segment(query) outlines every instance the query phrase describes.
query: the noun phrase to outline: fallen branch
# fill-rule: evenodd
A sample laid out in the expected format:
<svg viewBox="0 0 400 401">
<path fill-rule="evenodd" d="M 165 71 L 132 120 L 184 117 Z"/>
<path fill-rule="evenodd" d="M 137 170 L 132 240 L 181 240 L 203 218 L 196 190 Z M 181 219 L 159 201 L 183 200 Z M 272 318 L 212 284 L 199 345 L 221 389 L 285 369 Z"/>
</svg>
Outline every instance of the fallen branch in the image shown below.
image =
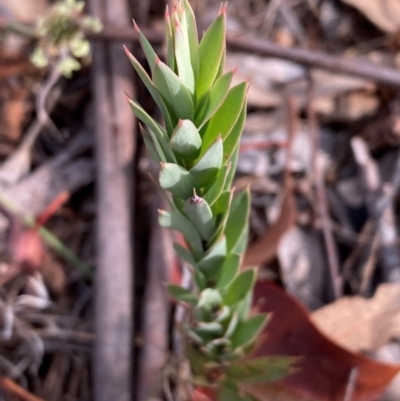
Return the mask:
<svg viewBox="0 0 400 401">
<path fill-rule="evenodd" d="M 311 51 L 306 49 L 285 47 L 263 39 L 244 37 L 228 37 L 226 41 L 228 49 L 234 51 L 241 51 L 255 54 L 267 57 L 274 57 L 291 61 L 304 66 L 324 69 L 338 73 L 356 76 L 377 82 L 389 86 L 400 87 L 400 71 L 395 69 L 382 66 L 359 58 L 351 59 L 346 57 L 330 55 L 326 53 L 318 51 Z M 94 40 L 122 41 L 138 42 L 139 40 L 137 35 L 133 28 L 107 25 L 100 33 L 87 32 L 87 38 Z M 143 28 L 142 31 L 149 41 L 154 45 L 162 45 L 163 41 L 163 33 L 155 30 Z M 15 23 L 0 18 L 0 30 L 14 30 L 21 34 L 25 34 L 19 23 L 17 30 Z M 27 32 L 29 32 L 29 26 L 26 26 Z"/>
</svg>

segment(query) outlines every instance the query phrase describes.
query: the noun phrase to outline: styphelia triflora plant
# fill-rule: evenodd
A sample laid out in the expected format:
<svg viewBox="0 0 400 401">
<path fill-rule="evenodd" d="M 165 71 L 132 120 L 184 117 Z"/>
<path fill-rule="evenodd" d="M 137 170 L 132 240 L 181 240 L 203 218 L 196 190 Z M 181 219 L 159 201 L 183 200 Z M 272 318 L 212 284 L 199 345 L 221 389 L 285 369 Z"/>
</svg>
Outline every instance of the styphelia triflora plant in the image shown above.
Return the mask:
<svg viewBox="0 0 400 401">
<path fill-rule="evenodd" d="M 167 9 L 165 22 L 167 55 L 165 64 L 157 55 L 148 41 L 136 25 L 136 30 L 151 72 L 151 78 L 133 55 L 126 50 L 129 59 L 162 113 L 165 126 L 160 125 L 133 99 L 128 99 L 134 115 L 143 123 L 141 129 L 146 147 L 151 157 L 161 165 L 159 183 L 162 189 L 169 193 L 170 211 L 159 211 L 159 224 L 183 234 L 186 246 L 174 243 L 175 251 L 190 268 L 193 278 L 193 289 L 174 285 L 168 285 L 169 294 L 178 302 L 186 304 L 189 313 L 181 328 L 184 334 L 186 355 L 190 363 L 194 384 L 213 388 L 221 400 L 253 400 L 240 387 L 241 382 L 267 381 L 279 378 L 287 373 L 291 362 L 290 358 L 269 358 L 245 359 L 267 322 L 266 314 L 249 313 L 256 274 L 255 269 L 240 271 L 240 266 L 247 243 L 250 196 L 247 190 L 234 197 L 232 186 L 239 150 L 239 141 L 245 123 L 247 82 L 243 82 L 231 87 L 234 71 L 224 72 L 226 48 L 225 39 L 226 5 L 221 6 L 218 16 L 205 33 L 199 44 L 195 17 L 188 0 L 182 0 L 176 3 L 171 16 Z"/>
</svg>

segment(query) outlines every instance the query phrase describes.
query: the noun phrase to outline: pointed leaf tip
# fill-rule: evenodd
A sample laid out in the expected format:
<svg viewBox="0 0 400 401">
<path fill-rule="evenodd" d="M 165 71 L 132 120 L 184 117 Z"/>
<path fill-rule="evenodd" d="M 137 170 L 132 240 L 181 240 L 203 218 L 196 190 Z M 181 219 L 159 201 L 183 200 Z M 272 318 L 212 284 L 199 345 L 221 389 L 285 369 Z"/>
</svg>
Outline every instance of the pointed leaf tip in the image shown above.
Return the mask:
<svg viewBox="0 0 400 401">
<path fill-rule="evenodd" d="M 228 2 L 222 2 L 218 13 L 218 17 L 220 15 L 226 15 L 227 11 Z"/>
<path fill-rule="evenodd" d="M 127 46 L 123 44 L 123 48 L 127 56 L 130 57 L 132 55 L 130 51 L 128 50 Z"/>
<path fill-rule="evenodd" d="M 140 31 L 140 30 L 135 20 L 133 18 L 132 20 L 134 27 L 135 30 L 138 34 Z"/>
</svg>

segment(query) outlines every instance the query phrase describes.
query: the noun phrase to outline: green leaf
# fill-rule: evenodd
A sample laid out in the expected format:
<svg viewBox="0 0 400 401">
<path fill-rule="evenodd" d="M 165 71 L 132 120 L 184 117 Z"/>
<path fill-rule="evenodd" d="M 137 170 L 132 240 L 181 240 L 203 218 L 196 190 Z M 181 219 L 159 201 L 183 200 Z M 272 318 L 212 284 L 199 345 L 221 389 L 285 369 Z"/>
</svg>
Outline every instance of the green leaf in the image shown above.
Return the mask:
<svg viewBox="0 0 400 401">
<path fill-rule="evenodd" d="M 235 125 L 240 115 L 245 100 L 247 83 L 243 82 L 230 89 L 222 105 L 213 116 L 205 127 L 200 133 L 203 138 L 202 151 L 208 147 L 215 139 L 220 134 L 225 141 Z"/>
<path fill-rule="evenodd" d="M 196 111 L 196 118 L 195 122 L 196 126 L 200 128 L 215 114 L 222 104 L 227 96 L 232 79 L 233 75 L 232 71 L 225 74 L 218 79 L 213 86 L 210 91 L 206 93 L 206 94 L 199 104 Z"/>
<path fill-rule="evenodd" d="M 216 243 L 212 248 L 208 250 L 205 256 L 198 262 L 198 266 L 200 270 L 204 273 L 208 280 L 214 280 L 218 277 L 224 262 L 226 255 L 226 239 L 224 235 Z"/>
<path fill-rule="evenodd" d="M 162 227 L 169 228 L 175 230 L 179 232 L 183 235 L 185 239 L 195 256 L 195 257 L 199 257 L 203 252 L 203 248 L 201 238 L 199 234 L 196 229 L 190 221 L 180 213 L 177 211 L 166 212 L 164 211 L 159 211 L 159 223 Z"/>
<path fill-rule="evenodd" d="M 166 162 L 166 158 L 161 149 L 159 148 L 160 153 L 157 151 L 156 146 L 159 145 L 157 141 L 153 142 L 153 140 L 150 134 L 146 131 L 142 125 L 140 125 L 140 129 L 142 133 L 143 138 L 146 148 L 153 160 L 157 162 Z"/>
<path fill-rule="evenodd" d="M 187 341 L 185 344 L 185 348 L 184 350 L 186 355 L 190 362 L 192 372 L 194 376 L 202 376 L 207 373 L 206 365 L 212 360 L 200 351 L 198 347 L 194 347 L 191 342 Z"/>
<path fill-rule="evenodd" d="M 245 226 L 245 228 L 242 233 L 234 247 L 233 246 L 232 252 L 238 253 L 240 254 L 244 253 L 247 247 L 248 239 L 248 235 L 249 227 L 248 222 Z"/>
<path fill-rule="evenodd" d="M 196 266 L 196 262 L 194 258 L 189 250 L 178 243 L 174 243 L 173 246 L 175 251 L 182 260 L 183 260 L 194 267 Z"/>
<path fill-rule="evenodd" d="M 200 294 L 200 298 L 197 307 L 201 309 L 204 309 L 210 311 L 221 306 L 222 302 L 222 298 L 220 292 L 217 290 L 209 288 L 204 289 Z"/>
<path fill-rule="evenodd" d="M 196 81 L 198 80 L 199 72 L 199 52 L 198 37 L 196 21 L 193 11 L 190 5 L 188 0 L 183 0 L 183 4 L 185 12 L 184 14 L 186 21 L 188 36 L 190 52 L 191 59 L 191 63 Z"/>
<path fill-rule="evenodd" d="M 168 4 L 166 8 L 165 19 L 165 33 L 166 37 L 167 55 L 167 63 L 171 70 L 175 71 L 175 49 L 173 33 L 172 29 L 171 20 L 169 12 L 168 6 Z"/>
<path fill-rule="evenodd" d="M 155 64 L 156 60 L 158 57 L 150 43 L 145 36 L 141 31 L 134 20 L 133 21 L 134 27 L 139 39 L 142 48 L 145 54 L 148 63 L 151 70 L 153 69 Z"/>
<path fill-rule="evenodd" d="M 231 167 L 226 178 L 224 186 L 224 191 L 229 190 L 231 189 L 232 185 L 235 175 L 238 159 L 239 154 L 240 146 L 237 146 L 232 155 L 230 159 Z"/>
<path fill-rule="evenodd" d="M 195 329 L 195 333 L 199 335 L 210 334 L 215 336 L 222 335 L 223 331 L 223 328 L 221 324 L 217 322 L 198 322 Z"/>
<path fill-rule="evenodd" d="M 239 318 L 239 320 L 245 320 L 246 317 L 250 311 L 252 304 L 253 299 L 253 295 L 252 291 L 249 291 L 245 298 L 238 303 L 235 308 Z"/>
<path fill-rule="evenodd" d="M 224 158 L 225 162 L 229 160 L 233 154 L 236 148 L 238 147 L 245 123 L 246 117 L 247 104 L 246 100 L 243 105 L 242 110 L 239 117 L 234 126 L 232 130 L 224 141 L 223 145 L 224 147 Z"/>
<path fill-rule="evenodd" d="M 230 379 L 244 383 L 264 383 L 276 381 L 290 374 L 292 370 L 291 368 L 293 364 L 297 359 L 292 357 L 274 356 L 266 356 L 268 357 L 263 357 L 240 361 L 231 363 L 227 368 L 227 375 Z"/>
<path fill-rule="evenodd" d="M 154 120 L 142 107 L 139 103 L 132 99 L 128 97 L 127 98 L 128 102 L 135 116 L 150 128 L 156 133 L 158 137 L 166 137 L 166 133 L 165 129 Z"/>
<path fill-rule="evenodd" d="M 222 164 L 223 150 L 223 146 L 221 137 L 218 137 L 216 141 L 212 144 L 200 159 L 190 170 L 190 172 L 194 177 L 201 187 L 209 187 L 217 175 Z"/>
<path fill-rule="evenodd" d="M 231 306 L 235 305 L 247 296 L 247 294 L 252 290 L 255 280 L 256 276 L 256 272 L 255 268 L 250 270 L 246 270 L 237 275 L 233 281 L 229 285 L 223 297 L 225 305 Z"/>
<path fill-rule="evenodd" d="M 252 343 L 256 339 L 267 323 L 269 317 L 265 314 L 259 314 L 252 316 L 245 321 L 240 321 L 236 329 L 230 338 L 232 342 L 232 348 L 244 347 Z"/>
<path fill-rule="evenodd" d="M 222 12 L 206 31 L 199 45 L 199 58 L 200 62 L 199 71 L 199 77 L 197 83 L 197 94 L 199 99 L 207 92 L 214 82 L 218 72 L 225 45 L 225 27 L 226 17 L 225 12 Z"/>
<path fill-rule="evenodd" d="M 134 115 L 145 124 L 146 124 L 150 132 L 154 133 L 154 137 L 159 144 L 165 157 L 167 162 L 176 162 L 176 159 L 165 138 L 166 137 L 166 133 L 165 129 L 158 124 L 155 120 L 151 118 L 145 110 L 134 100 L 128 98 L 129 104 Z"/>
<path fill-rule="evenodd" d="M 184 205 L 183 210 L 188 218 L 194 225 L 197 229 L 201 236 L 204 241 L 210 238 L 215 228 L 215 224 L 211 210 L 207 202 L 202 198 L 195 194 L 187 200 Z"/>
<path fill-rule="evenodd" d="M 193 293 L 189 290 L 180 286 L 179 286 L 171 284 L 167 286 L 168 293 L 171 294 L 169 295 L 178 301 L 184 302 L 188 303 L 192 305 L 196 305 L 198 302 L 198 296 Z"/>
<path fill-rule="evenodd" d="M 204 274 L 197 269 L 195 269 L 194 272 L 194 276 L 197 287 L 199 291 L 200 291 L 204 290 L 207 286 L 207 282 L 205 277 Z"/>
<path fill-rule="evenodd" d="M 191 57 L 189 48 L 189 44 L 190 43 L 186 42 L 182 27 L 178 21 L 175 21 L 175 53 L 178 72 L 179 77 L 191 94 L 194 94 L 195 85 L 195 81 L 193 69 L 191 63 Z"/>
<path fill-rule="evenodd" d="M 217 79 L 223 75 L 225 67 L 226 55 L 226 47 L 225 45 L 223 52 L 219 66 L 216 78 L 218 78 Z"/>
<path fill-rule="evenodd" d="M 221 322 L 225 322 L 230 316 L 231 315 L 231 311 L 229 307 L 225 306 L 223 306 L 218 312 L 215 318 L 215 321 Z"/>
<path fill-rule="evenodd" d="M 250 194 L 248 190 L 242 192 L 233 199 L 230 210 L 225 229 L 224 231 L 227 237 L 228 252 L 231 252 L 235 247 L 241 238 L 243 233 L 246 229 L 248 222 L 250 207 Z"/>
<path fill-rule="evenodd" d="M 146 148 L 148 144 L 149 147 L 147 149 L 152 152 L 151 144 L 153 146 L 155 150 L 160 161 L 161 162 L 167 162 L 168 159 L 164 152 L 163 147 L 161 146 L 159 141 L 153 131 L 149 129 L 145 129 L 147 128 L 140 124 L 139 125 L 140 129 L 144 139 L 146 146 Z"/>
<path fill-rule="evenodd" d="M 189 172 L 180 166 L 176 164 L 170 163 L 162 163 L 159 177 L 159 181 L 161 188 L 167 190 L 174 196 L 185 200 L 191 197 L 191 195 L 196 187 L 196 183 L 194 179 Z"/>
<path fill-rule="evenodd" d="M 153 69 L 152 74 L 154 84 L 161 94 L 169 109 L 177 119 L 188 119 L 193 120 L 194 110 L 193 102 L 190 94 L 188 90 L 179 78 L 168 66 L 157 58 Z"/>
<path fill-rule="evenodd" d="M 218 395 L 217 397 L 218 401 L 254 401 L 255 399 L 249 395 L 245 393 L 240 393 L 240 391 L 235 391 L 225 387 L 223 387 L 218 391 Z"/>
<path fill-rule="evenodd" d="M 162 114 L 165 121 L 166 125 L 168 131 L 172 131 L 173 127 L 171 118 L 167 108 L 159 93 L 145 70 L 144 69 L 134 56 L 130 53 L 128 49 L 124 46 L 125 51 L 131 63 L 134 68 L 156 103 Z"/>
<path fill-rule="evenodd" d="M 202 141 L 199 133 L 192 121 L 188 120 L 179 120 L 178 124 L 174 130 L 171 136 L 169 143 L 170 147 L 186 160 L 193 160 L 198 156 Z"/>
<path fill-rule="evenodd" d="M 222 193 L 215 203 L 211 207 L 213 214 L 216 219 L 217 223 L 217 227 L 214 234 L 210 239 L 207 244 L 207 246 L 211 246 L 225 231 L 226 225 L 229 215 L 230 211 L 230 207 L 233 195 L 233 190 L 229 191 L 226 191 Z"/>
<path fill-rule="evenodd" d="M 233 312 L 227 328 L 223 337 L 230 338 L 238 326 L 239 320 L 238 316 L 236 312 Z"/>
<path fill-rule="evenodd" d="M 220 276 L 216 285 L 216 289 L 217 288 L 221 289 L 227 287 L 233 280 L 236 276 L 238 272 L 241 261 L 241 255 L 232 253 L 228 255 L 224 262 L 222 267 Z"/>
<path fill-rule="evenodd" d="M 223 190 L 225 182 L 229 172 L 230 168 L 230 163 L 226 165 L 223 165 L 219 171 L 218 175 L 212 185 L 205 194 L 204 198 L 211 207 L 217 200 L 220 196 Z"/>
</svg>

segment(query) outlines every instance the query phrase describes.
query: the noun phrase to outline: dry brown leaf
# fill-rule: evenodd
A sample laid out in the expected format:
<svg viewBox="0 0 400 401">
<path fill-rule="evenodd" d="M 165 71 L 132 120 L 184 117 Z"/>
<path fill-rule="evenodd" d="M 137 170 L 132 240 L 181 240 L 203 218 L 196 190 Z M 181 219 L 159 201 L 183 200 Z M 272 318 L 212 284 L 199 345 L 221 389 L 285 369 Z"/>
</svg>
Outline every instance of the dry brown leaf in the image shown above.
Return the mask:
<svg viewBox="0 0 400 401">
<path fill-rule="evenodd" d="M 356 8 L 368 18 L 372 22 L 382 30 L 389 33 L 394 33 L 398 31 L 400 27 L 400 0 L 341 0 L 344 2 Z"/>
<path fill-rule="evenodd" d="M 335 302 L 320 309 L 312 314 L 312 320 L 323 333 L 340 345 L 354 352 L 365 351 L 374 351 L 386 343 L 392 338 L 400 335 L 400 284 L 381 284 L 372 299 L 366 299 L 359 296 L 349 297 L 344 297 Z"/>
<path fill-rule="evenodd" d="M 393 378 L 400 370 L 400 365 L 391 363 L 385 363 L 345 349 L 320 331 L 311 319 L 310 314 L 298 300 L 291 296 L 282 289 L 268 281 L 258 281 L 255 287 L 254 294 L 254 304 L 257 311 L 265 313 L 272 313 L 271 319 L 265 330 L 265 337 L 261 337 L 261 342 L 252 355 L 256 357 L 271 355 L 299 356 L 298 362 L 293 366 L 297 369 L 291 374 L 279 381 L 284 390 L 290 390 L 288 397 L 285 401 L 292 401 L 291 392 L 299 394 L 298 400 L 304 401 L 301 396 L 322 401 L 343 401 L 347 392 L 350 375 L 354 368 L 358 370 L 351 401 L 376 401 Z M 265 391 L 269 396 L 268 384 L 261 386 Z M 269 401 L 266 395 L 263 401 Z M 283 398 L 272 398 L 281 401 Z"/>
</svg>

